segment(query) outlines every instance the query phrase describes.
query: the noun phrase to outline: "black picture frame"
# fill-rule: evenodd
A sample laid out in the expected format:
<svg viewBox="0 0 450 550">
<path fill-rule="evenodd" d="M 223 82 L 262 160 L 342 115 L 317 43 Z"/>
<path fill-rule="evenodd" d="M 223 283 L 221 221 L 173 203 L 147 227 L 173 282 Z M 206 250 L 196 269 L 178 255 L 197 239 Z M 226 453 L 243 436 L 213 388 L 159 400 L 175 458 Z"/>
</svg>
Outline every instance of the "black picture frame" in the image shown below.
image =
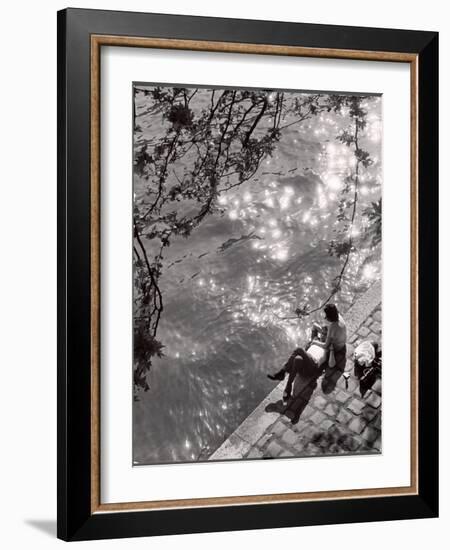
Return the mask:
<svg viewBox="0 0 450 550">
<path fill-rule="evenodd" d="M 436 517 L 438 513 L 438 33 L 431 32 L 199 17 L 77 9 L 58 11 L 58 426 L 58 511 L 57 536 L 64 540 L 80 540 L 267 528 Z M 92 337 L 92 270 L 91 137 L 91 70 L 92 38 L 98 36 L 129 37 L 298 47 L 351 53 L 372 52 L 412 54 L 417 62 L 417 178 L 418 203 L 416 232 L 418 240 L 417 261 L 418 290 L 417 299 L 418 364 L 417 437 L 418 485 L 416 494 L 361 498 L 321 499 L 308 501 L 217 506 L 177 507 L 167 509 L 106 511 L 96 510 L 92 498 L 92 488 L 96 481 L 92 460 L 92 358 L 94 353 Z"/>
</svg>

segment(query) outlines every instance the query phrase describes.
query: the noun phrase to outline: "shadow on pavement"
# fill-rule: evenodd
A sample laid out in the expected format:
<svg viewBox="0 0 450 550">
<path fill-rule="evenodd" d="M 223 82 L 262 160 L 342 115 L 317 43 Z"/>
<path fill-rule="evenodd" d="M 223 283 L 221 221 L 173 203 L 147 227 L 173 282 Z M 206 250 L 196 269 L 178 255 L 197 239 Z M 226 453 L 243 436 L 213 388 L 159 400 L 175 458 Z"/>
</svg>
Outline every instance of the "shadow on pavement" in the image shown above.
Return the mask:
<svg viewBox="0 0 450 550">
<path fill-rule="evenodd" d="M 336 387 L 338 381 L 343 374 L 345 370 L 346 363 L 344 360 L 339 367 L 337 364 L 334 368 L 327 367 L 324 374 L 321 385 L 323 393 L 328 395 L 333 392 Z"/>
<path fill-rule="evenodd" d="M 281 400 L 267 405 L 265 409 L 266 412 L 276 412 L 280 414 L 283 414 L 290 419 L 293 424 L 297 423 L 303 411 L 306 407 L 313 393 L 317 386 L 317 375 L 299 375 L 295 378 L 293 390 L 293 395 L 286 404 Z"/>
</svg>

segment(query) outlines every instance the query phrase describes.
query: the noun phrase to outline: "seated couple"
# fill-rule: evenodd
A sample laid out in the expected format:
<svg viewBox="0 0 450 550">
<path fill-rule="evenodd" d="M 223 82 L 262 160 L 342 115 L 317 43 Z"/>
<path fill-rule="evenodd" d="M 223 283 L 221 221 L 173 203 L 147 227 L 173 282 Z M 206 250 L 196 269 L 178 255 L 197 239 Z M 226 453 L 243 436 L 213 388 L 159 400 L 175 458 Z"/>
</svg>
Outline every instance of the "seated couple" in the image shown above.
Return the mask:
<svg viewBox="0 0 450 550">
<path fill-rule="evenodd" d="M 325 319 L 329 324 L 325 340 L 315 339 L 319 331 L 313 330 L 311 342 L 307 345 L 306 349 L 300 348 L 295 349 L 282 369 L 272 375 L 269 373 L 268 377 L 273 380 L 283 380 L 288 373 L 288 379 L 283 396 L 283 400 L 288 400 L 292 394 L 292 387 L 297 374 L 301 374 L 305 376 L 317 377 L 329 367 L 342 371 L 345 369 L 346 359 L 346 346 L 347 332 L 345 323 L 337 308 L 334 304 L 327 304 L 324 308 Z"/>
</svg>

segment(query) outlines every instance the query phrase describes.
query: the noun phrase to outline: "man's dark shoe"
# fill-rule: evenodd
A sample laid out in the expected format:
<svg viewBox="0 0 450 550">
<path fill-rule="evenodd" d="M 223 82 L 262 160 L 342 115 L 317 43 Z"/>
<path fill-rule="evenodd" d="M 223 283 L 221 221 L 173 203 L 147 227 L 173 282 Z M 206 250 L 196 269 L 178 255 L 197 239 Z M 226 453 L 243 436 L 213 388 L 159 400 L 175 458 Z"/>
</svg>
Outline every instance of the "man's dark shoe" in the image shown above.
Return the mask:
<svg viewBox="0 0 450 550">
<path fill-rule="evenodd" d="M 284 369 L 281 369 L 281 370 L 272 375 L 270 374 L 267 375 L 269 379 L 274 380 L 280 381 L 284 380 L 286 372 Z"/>
</svg>

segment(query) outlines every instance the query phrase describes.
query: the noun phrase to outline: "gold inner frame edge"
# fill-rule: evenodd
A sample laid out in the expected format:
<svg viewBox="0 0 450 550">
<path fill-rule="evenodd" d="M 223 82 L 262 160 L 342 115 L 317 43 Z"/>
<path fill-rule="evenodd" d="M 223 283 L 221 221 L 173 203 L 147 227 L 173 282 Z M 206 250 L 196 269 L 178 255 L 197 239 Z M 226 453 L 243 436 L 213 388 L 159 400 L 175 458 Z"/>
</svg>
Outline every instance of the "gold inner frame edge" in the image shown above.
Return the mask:
<svg viewBox="0 0 450 550">
<path fill-rule="evenodd" d="M 190 508 L 328 500 L 355 499 L 360 498 L 414 495 L 418 493 L 418 273 L 418 55 L 410 53 L 335 49 L 225 42 L 133 37 L 108 35 L 91 35 L 90 76 L 90 127 L 91 241 L 91 440 L 91 513 Z M 100 46 L 136 47 L 215 52 L 363 60 L 410 63 L 410 178 L 411 270 L 411 418 L 410 485 L 403 487 L 372 488 L 348 490 L 200 498 L 111 503 L 101 503 L 100 438 L 100 216 L 100 73 Z"/>
</svg>

